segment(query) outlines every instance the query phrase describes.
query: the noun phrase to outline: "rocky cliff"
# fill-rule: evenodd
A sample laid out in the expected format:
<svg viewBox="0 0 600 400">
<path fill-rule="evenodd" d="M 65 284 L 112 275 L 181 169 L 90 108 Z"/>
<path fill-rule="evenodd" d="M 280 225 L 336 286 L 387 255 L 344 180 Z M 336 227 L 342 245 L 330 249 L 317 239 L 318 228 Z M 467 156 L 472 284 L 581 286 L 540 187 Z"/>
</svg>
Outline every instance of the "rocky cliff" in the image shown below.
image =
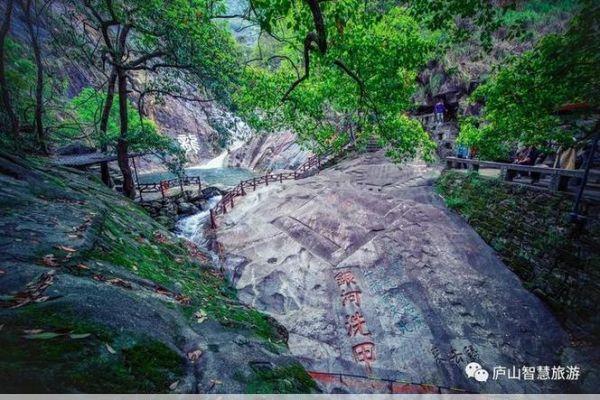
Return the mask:
<svg viewBox="0 0 600 400">
<path fill-rule="evenodd" d="M 292 132 L 287 131 L 265 134 L 259 134 L 251 136 L 249 140 L 237 150 L 231 152 L 228 157 L 228 165 L 234 167 L 239 167 L 263 171 L 267 171 L 287 169 L 294 169 L 307 160 L 311 153 L 300 146 L 297 142 L 297 136 Z"/>
<path fill-rule="evenodd" d="M 472 36 L 459 43 L 446 42 L 446 47 L 439 50 L 438 56 L 430 61 L 417 77 L 417 89 L 413 97 L 414 109 L 412 113 L 418 117 L 432 113 L 436 101 L 443 101 L 446 108 L 445 118 L 447 123 L 441 126 L 427 119 L 423 121 L 425 128 L 438 145 L 438 155 L 445 156 L 456 152 L 454 143 L 459 132 L 458 121 L 464 117 L 480 115 L 485 104 L 469 101 L 469 95 L 494 72 L 496 68 L 509 59 L 533 48 L 539 39 L 549 34 L 564 32 L 569 21 L 577 10 L 577 2 L 545 2 L 527 1 L 515 5 L 514 10 L 509 10 L 499 17 L 499 27 L 491 35 L 491 48 L 484 48 L 478 38 L 478 27 L 463 20 L 465 26 Z"/>
<path fill-rule="evenodd" d="M 249 135 L 249 127 L 217 102 L 196 102 L 165 96 L 158 101 L 147 96 L 145 103 L 145 111 L 151 119 L 155 121 L 160 131 L 175 139 L 185 150 L 190 165 L 197 165 L 211 159 L 237 138 Z M 105 72 L 84 60 L 73 57 L 69 49 L 56 45 L 56 35 L 60 34 L 50 22 L 48 14 L 43 14 L 37 26 L 46 62 L 47 74 L 57 81 L 64 81 L 66 88 L 64 93 L 66 101 L 78 95 L 85 87 L 101 88 L 106 80 Z M 11 26 L 10 37 L 25 46 L 29 44 L 29 40 L 21 9 L 16 6 Z M 157 158 L 147 157 L 141 163 L 142 169 L 163 168 Z M 51 16 L 63 12 L 64 5 L 59 1 L 55 1 L 48 9 Z M 133 81 L 140 81 L 145 78 L 139 73 Z M 4 11 L 4 2 L 0 6 L 0 13 Z M 132 99 L 136 100 L 136 93 L 131 93 Z M 193 94 L 194 89 L 188 88 Z"/>
</svg>

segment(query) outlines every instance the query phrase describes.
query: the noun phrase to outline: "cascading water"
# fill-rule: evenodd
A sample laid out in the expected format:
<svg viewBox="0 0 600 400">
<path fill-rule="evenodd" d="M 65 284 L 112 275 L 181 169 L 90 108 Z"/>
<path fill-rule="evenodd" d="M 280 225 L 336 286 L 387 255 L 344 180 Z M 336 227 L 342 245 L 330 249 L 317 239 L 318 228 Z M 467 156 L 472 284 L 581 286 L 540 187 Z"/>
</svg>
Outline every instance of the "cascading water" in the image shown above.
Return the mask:
<svg viewBox="0 0 600 400">
<path fill-rule="evenodd" d="M 226 158 L 229 152 L 226 150 L 214 158 L 203 164 L 199 166 L 198 166 L 194 168 L 201 169 L 207 169 L 222 168 L 225 166 Z"/>
<path fill-rule="evenodd" d="M 175 232 L 178 236 L 186 239 L 192 242 L 209 253 L 215 265 L 218 261 L 218 257 L 215 253 L 211 251 L 208 241 L 204 234 L 204 230 L 208 221 L 211 207 L 212 208 L 218 203 L 222 196 L 215 196 L 208 199 L 205 209 L 193 215 L 180 219 L 177 223 Z"/>
<path fill-rule="evenodd" d="M 214 122 L 229 132 L 229 138 L 226 149 L 217 156 L 201 165 L 186 168 L 186 176 L 200 176 L 204 186 L 216 186 L 222 189 L 234 187 L 242 180 L 253 177 L 252 171 L 239 168 L 231 168 L 227 166 L 227 159 L 230 152 L 239 149 L 253 133 L 251 129 L 243 120 L 231 113 L 225 111 L 218 115 L 213 115 Z M 215 206 L 222 196 L 215 196 L 208 199 L 203 211 L 179 220 L 176 225 L 176 234 L 190 241 L 209 252 L 214 262 L 218 261 L 217 255 L 210 251 L 209 241 L 203 233 L 208 220 L 211 208 Z M 144 176 L 143 179 L 156 180 L 158 176 Z"/>
</svg>

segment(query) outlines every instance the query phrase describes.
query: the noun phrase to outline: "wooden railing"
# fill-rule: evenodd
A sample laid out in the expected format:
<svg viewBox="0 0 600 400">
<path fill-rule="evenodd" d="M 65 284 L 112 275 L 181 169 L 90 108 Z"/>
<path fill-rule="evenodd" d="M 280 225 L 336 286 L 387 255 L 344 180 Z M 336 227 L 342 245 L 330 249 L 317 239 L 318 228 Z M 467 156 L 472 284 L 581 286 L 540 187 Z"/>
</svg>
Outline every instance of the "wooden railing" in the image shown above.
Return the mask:
<svg viewBox="0 0 600 400">
<path fill-rule="evenodd" d="M 242 181 L 226 194 L 221 199 L 210 211 L 210 225 L 214 230 L 217 226 L 216 219 L 218 215 L 226 214 L 228 210 L 232 209 L 236 203 L 235 198 L 245 196 L 247 191 L 251 189 L 254 191 L 258 186 L 263 185 L 267 186 L 274 183 L 281 183 L 285 180 L 295 180 L 307 177 L 318 171 L 321 167 L 323 163 L 327 161 L 329 157 L 324 158 L 320 156 L 312 156 L 292 172 L 272 173 Z"/>
<path fill-rule="evenodd" d="M 453 157 L 447 157 L 445 160 L 448 169 L 456 168 L 477 171 L 481 168 L 496 169 L 500 170 L 500 178 L 506 181 L 512 181 L 520 174 L 524 175 L 531 179 L 532 183 L 537 183 L 543 178 L 549 178 L 549 182 L 547 188 L 552 191 L 568 191 L 569 181 L 575 178 L 583 178 L 584 170 L 576 170 L 564 169 L 536 166 L 530 166 L 515 164 L 484 161 L 473 159 L 468 159 Z M 589 173 L 589 178 L 594 179 L 600 179 L 600 171 L 592 169 Z"/>
<path fill-rule="evenodd" d="M 414 115 L 414 117 L 420 121 L 423 125 L 428 125 L 433 123 L 434 121 L 435 123 L 435 115 L 434 113 L 430 113 L 428 114 L 424 114 Z"/>
<path fill-rule="evenodd" d="M 142 183 L 137 185 L 138 191 L 140 195 L 143 193 L 160 192 L 163 199 L 165 195 L 169 188 L 179 185 L 183 193 L 183 186 L 197 184 L 199 192 L 202 190 L 202 184 L 200 176 L 194 176 L 190 177 L 186 176 L 187 177 L 169 179 L 151 183 Z"/>
</svg>

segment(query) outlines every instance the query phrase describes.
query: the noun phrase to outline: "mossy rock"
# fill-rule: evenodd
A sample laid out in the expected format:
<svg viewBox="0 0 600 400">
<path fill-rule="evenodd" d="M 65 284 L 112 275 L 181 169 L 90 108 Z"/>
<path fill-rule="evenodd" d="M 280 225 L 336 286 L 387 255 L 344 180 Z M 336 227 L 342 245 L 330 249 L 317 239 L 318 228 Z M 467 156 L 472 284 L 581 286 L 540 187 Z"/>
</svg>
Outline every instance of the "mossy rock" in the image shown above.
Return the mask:
<svg viewBox="0 0 600 400">
<path fill-rule="evenodd" d="M 214 390 L 211 380 L 220 379 L 194 363 L 210 363 L 221 377 L 247 367 L 248 359 L 257 355 L 277 368 L 290 365 L 293 360 L 287 348 L 287 331 L 273 319 L 239 302 L 235 291 L 202 251 L 175 237 L 134 203 L 113 192 L 88 175 L 77 171 L 52 166 L 46 161 L 30 161 L 0 152 L 0 198 L 13 200 L 0 203 L 0 226 L 13 234 L 0 237 L 0 245 L 6 250 L 0 256 L 0 387 L 7 392 L 63 393 L 164 393 L 174 391 L 184 393 Z M 247 386 L 229 377 L 219 390 L 242 393 Z M 296 370 L 283 369 L 278 376 L 295 380 Z M 204 355 L 198 360 L 191 360 L 188 354 L 198 349 Z M 247 345 L 234 342 L 235 337 L 243 337 Z M 228 350 L 209 352 L 209 346 Z M 50 270 L 52 278 L 41 287 L 39 282 L 46 281 Z"/>
</svg>

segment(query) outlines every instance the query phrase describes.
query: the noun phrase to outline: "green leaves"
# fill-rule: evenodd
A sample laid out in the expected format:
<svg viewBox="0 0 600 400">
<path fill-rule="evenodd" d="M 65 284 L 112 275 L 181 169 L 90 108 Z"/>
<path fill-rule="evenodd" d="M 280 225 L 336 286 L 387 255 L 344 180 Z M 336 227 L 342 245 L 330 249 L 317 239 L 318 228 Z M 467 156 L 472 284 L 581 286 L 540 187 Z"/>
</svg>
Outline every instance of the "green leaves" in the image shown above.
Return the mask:
<svg viewBox="0 0 600 400">
<path fill-rule="evenodd" d="M 113 102 L 109 117 L 106 137 L 99 132 L 99 120 L 106 97 L 104 93 L 88 87 L 82 90 L 79 95 L 72 99 L 69 106 L 76 121 L 74 128 L 62 128 L 61 133 L 66 136 L 80 136 L 82 128 L 92 141 L 98 147 L 102 144 L 106 144 L 110 147 L 115 145 L 120 134 L 118 102 Z M 177 152 L 177 144 L 169 137 L 160 133 L 154 121 L 144 117 L 142 119 L 130 103 L 128 115 L 128 124 L 129 128 L 127 138 L 133 151 L 166 150 L 173 153 Z"/>
<path fill-rule="evenodd" d="M 600 39 L 597 32 L 593 27 L 593 21 L 599 17 L 599 6 L 591 6 L 582 11 L 581 15 L 572 21 L 569 31 L 563 35 L 550 35 L 541 40 L 534 49 L 513 60 L 473 93 L 472 99 L 484 99 L 486 104 L 483 119 L 480 124 L 472 119 L 463 122 L 459 139 L 463 144 L 480 148 L 482 157 L 488 157 L 494 159 L 506 157 L 509 147 L 519 144 L 543 147 L 553 143 L 569 147 L 578 133 L 577 127 L 566 125 L 564 121 L 556 115 L 556 111 L 565 104 L 583 102 L 596 107 L 599 103 L 597 94 L 600 89 L 600 79 L 597 72 L 600 64 Z"/>
<path fill-rule="evenodd" d="M 241 87 L 234 96 L 234 101 L 245 118 L 258 130 L 293 129 L 306 146 L 317 152 L 340 149 L 350 137 L 362 142 L 374 136 L 388 146 L 393 157 L 401 159 L 415 155 L 419 148 L 424 154 L 430 152 L 433 145 L 419 124 L 413 124 L 402 114 L 411 107 L 411 96 L 415 88 L 415 78 L 418 70 L 426 61 L 432 48 L 432 41 L 423 35 L 416 21 L 402 7 L 392 7 L 384 13 L 374 11 L 358 0 L 320 2 L 325 19 L 328 41 L 328 52 L 323 55 L 315 51 L 311 53 L 309 77 L 298 84 L 283 103 L 282 98 L 294 81 L 303 75 L 303 56 L 297 49 L 302 47 L 305 34 L 316 29 L 305 4 L 299 1 L 294 7 L 275 9 L 280 17 L 302 22 L 284 26 L 276 35 L 295 38 L 289 42 L 266 49 L 271 53 L 261 55 L 263 60 L 277 58 L 280 62 L 263 62 L 245 69 Z M 270 7 L 264 2 L 257 2 L 264 7 Z"/>
</svg>

